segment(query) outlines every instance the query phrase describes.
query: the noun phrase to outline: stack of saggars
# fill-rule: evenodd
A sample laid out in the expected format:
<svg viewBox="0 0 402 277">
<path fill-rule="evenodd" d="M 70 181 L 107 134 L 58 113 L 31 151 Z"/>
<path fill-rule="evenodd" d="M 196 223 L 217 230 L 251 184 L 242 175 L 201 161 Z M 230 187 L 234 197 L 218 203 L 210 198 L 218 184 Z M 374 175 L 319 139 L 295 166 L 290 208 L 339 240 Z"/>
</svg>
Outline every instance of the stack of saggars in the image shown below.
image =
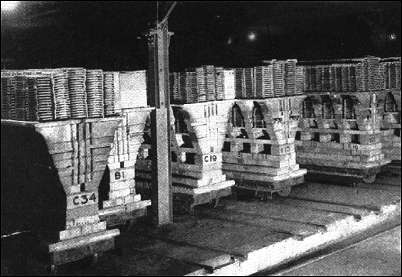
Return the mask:
<svg viewBox="0 0 402 277">
<path fill-rule="evenodd" d="M 71 117 L 74 119 L 84 118 L 88 116 L 87 103 L 87 96 L 85 83 L 86 79 L 86 70 L 83 68 L 66 68 L 68 76 L 68 84 L 71 107 Z"/>
<path fill-rule="evenodd" d="M 16 115 L 18 119 L 22 120 L 26 120 L 26 111 L 30 108 L 26 105 L 28 105 L 27 88 L 27 78 L 24 76 L 16 76 L 15 79 L 15 103 Z"/>
<path fill-rule="evenodd" d="M 301 170 L 296 162 L 294 138 L 298 122 L 297 113 L 303 96 L 294 96 L 290 97 L 273 98 L 261 100 L 237 100 L 229 113 L 230 121 L 223 148 L 223 169 L 225 174 L 236 181 L 237 188 L 263 193 L 266 196 L 273 193 L 278 193 L 282 195 L 287 195 L 293 186 L 303 182 L 306 170 Z"/>
<path fill-rule="evenodd" d="M 382 59 L 381 63 L 382 67 L 382 71 L 384 74 L 384 88 L 387 89 L 393 89 L 400 90 L 401 76 L 401 61 L 400 57 L 396 57 L 398 58 L 390 58 Z"/>
<path fill-rule="evenodd" d="M 104 104 L 103 83 L 103 70 L 86 70 L 86 90 L 87 96 L 88 118 L 104 117 L 104 109 L 103 102 Z"/>
<path fill-rule="evenodd" d="M 105 116 L 112 116 L 116 114 L 115 99 L 119 89 L 119 72 L 104 72 L 104 112 Z"/>
</svg>

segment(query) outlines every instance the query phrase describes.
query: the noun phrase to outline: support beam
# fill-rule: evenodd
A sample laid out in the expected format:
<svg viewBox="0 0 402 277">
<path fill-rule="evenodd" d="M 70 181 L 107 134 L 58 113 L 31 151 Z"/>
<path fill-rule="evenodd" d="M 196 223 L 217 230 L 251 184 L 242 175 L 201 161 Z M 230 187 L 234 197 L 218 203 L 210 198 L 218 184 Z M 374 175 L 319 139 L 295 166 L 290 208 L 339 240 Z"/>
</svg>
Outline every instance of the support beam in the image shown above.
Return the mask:
<svg viewBox="0 0 402 277">
<path fill-rule="evenodd" d="M 172 205 L 171 176 L 171 166 L 170 161 L 171 157 L 170 144 L 170 108 L 169 85 L 169 64 L 168 59 L 169 39 L 172 34 L 168 32 L 167 20 L 162 24 L 158 24 L 156 28 L 151 30 L 148 35 L 148 41 L 149 59 L 147 84 L 148 92 L 148 103 L 156 109 L 151 112 L 152 161 L 152 207 L 154 219 L 154 223 L 158 226 L 171 223 L 173 219 Z"/>
</svg>

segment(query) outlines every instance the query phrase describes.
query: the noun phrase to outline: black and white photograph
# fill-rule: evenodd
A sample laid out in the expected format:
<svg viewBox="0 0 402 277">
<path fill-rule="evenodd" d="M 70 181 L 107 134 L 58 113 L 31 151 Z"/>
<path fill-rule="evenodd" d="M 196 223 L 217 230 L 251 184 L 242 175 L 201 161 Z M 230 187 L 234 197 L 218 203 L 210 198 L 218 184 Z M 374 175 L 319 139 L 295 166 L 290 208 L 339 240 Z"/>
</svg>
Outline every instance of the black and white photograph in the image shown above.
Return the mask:
<svg viewBox="0 0 402 277">
<path fill-rule="evenodd" d="M 1 276 L 375 276 L 401 276 L 401 1 L 1 1 Z"/>
</svg>

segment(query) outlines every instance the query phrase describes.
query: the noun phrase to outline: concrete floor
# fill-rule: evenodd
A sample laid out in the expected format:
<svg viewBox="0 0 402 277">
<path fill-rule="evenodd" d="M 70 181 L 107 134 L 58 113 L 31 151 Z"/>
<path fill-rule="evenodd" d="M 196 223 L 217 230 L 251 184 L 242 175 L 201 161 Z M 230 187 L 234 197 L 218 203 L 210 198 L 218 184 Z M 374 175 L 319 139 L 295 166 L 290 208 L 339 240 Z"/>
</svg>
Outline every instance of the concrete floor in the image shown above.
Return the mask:
<svg viewBox="0 0 402 277">
<path fill-rule="evenodd" d="M 401 272 L 401 226 L 400 226 L 367 240 L 349 248 L 328 256 L 317 261 L 285 272 L 277 275 L 286 276 L 348 276 L 400 276 Z"/>
</svg>

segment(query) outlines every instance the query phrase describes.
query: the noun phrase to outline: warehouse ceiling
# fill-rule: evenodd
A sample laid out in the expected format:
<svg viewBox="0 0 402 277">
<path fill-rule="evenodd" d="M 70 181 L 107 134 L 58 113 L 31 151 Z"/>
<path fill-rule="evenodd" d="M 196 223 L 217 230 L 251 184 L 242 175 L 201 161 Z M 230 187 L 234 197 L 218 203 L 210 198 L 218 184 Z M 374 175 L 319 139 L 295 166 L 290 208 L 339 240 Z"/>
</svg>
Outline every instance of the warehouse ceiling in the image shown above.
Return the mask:
<svg viewBox="0 0 402 277">
<path fill-rule="evenodd" d="M 171 69 L 178 70 L 202 64 L 211 64 L 229 66 L 236 66 L 259 63 L 262 59 L 279 58 L 318 59 L 371 55 L 390 56 L 400 55 L 400 1 L 386 2 L 382 1 L 362 2 L 337 1 L 329 2 L 286 2 L 207 2 L 179 2 L 173 13 L 169 22 L 170 30 L 175 33 L 172 40 L 170 55 Z M 41 67 L 74 66 L 98 67 L 111 70 L 120 70 L 145 68 L 147 64 L 147 54 L 145 41 L 142 35 L 156 18 L 156 2 L 98 1 L 31 1 L 22 1 L 14 12 L 2 12 L 1 25 L 2 36 L 1 49 L 2 60 L 11 61 L 10 67 Z M 166 10 L 171 2 L 160 2 L 159 8 L 160 15 Z"/>
</svg>

